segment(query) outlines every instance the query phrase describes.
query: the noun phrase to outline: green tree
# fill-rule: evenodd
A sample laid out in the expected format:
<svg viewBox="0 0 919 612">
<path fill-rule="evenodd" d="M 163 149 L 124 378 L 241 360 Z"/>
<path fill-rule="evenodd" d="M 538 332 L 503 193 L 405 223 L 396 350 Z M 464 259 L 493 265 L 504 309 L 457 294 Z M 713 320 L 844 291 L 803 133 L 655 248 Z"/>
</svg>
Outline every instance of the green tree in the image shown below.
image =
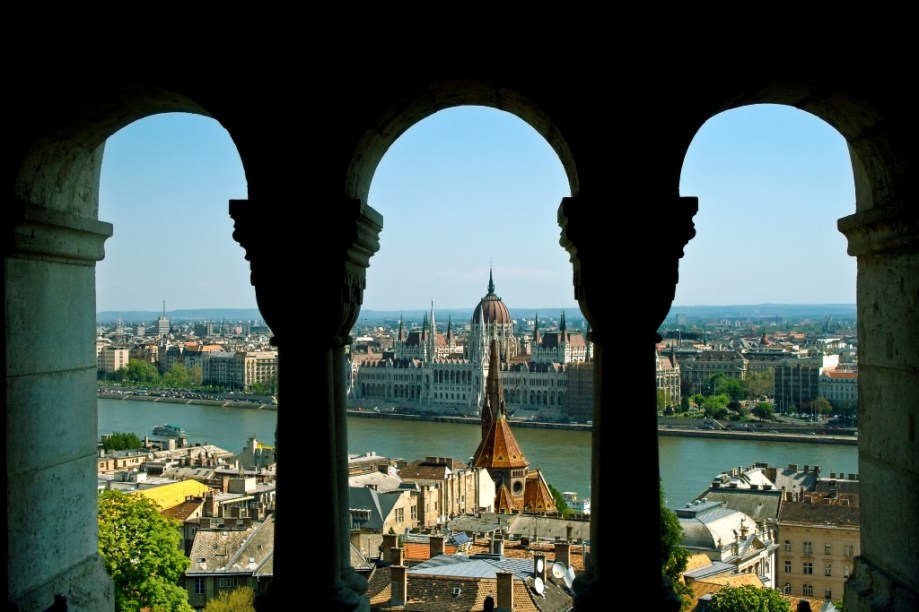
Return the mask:
<svg viewBox="0 0 919 612">
<path fill-rule="evenodd" d="M 740 380 L 731 377 L 721 376 L 715 381 L 714 388 L 714 395 L 727 395 L 731 401 L 736 402 L 746 398 L 747 393 Z"/>
<path fill-rule="evenodd" d="M 661 558 L 663 562 L 662 573 L 671 581 L 674 591 L 679 597 L 681 601 L 681 610 L 686 611 L 691 606 L 693 591 L 682 579 L 682 574 L 686 569 L 689 557 L 688 551 L 682 546 L 683 536 L 683 530 L 676 513 L 666 507 L 663 487 L 661 482 L 660 489 L 660 506 Z"/>
<path fill-rule="evenodd" d="M 192 387 L 198 387 L 202 384 L 203 380 L 203 371 L 201 365 L 195 365 L 188 369 Z"/>
<path fill-rule="evenodd" d="M 113 433 L 102 440 L 103 449 L 107 451 L 112 450 L 121 450 L 138 449 L 143 448 L 143 444 L 140 438 L 135 433 Z"/>
<path fill-rule="evenodd" d="M 704 399 L 701 406 L 707 416 L 717 419 L 722 419 L 726 417 L 727 413 L 727 406 L 730 400 L 730 398 L 726 395 L 712 395 Z"/>
<path fill-rule="evenodd" d="M 203 612 L 254 612 L 254 591 L 248 587 L 241 587 L 232 590 L 222 591 L 217 598 L 209 600 Z"/>
<path fill-rule="evenodd" d="M 124 368 L 119 369 L 115 374 L 116 379 L 131 384 L 148 384 L 155 385 L 159 383 L 160 377 L 159 373 L 154 365 L 146 361 L 135 359 L 130 359 L 128 365 Z"/>
<path fill-rule="evenodd" d="M 763 396 L 771 396 L 774 390 L 774 368 L 770 367 L 763 370 L 749 370 L 741 383 L 747 393 L 747 398 L 759 398 Z"/>
<path fill-rule="evenodd" d="M 183 364 L 179 363 L 172 364 L 167 372 L 163 374 L 162 379 L 163 386 L 175 389 L 186 389 L 192 386 L 190 374 Z"/>
<path fill-rule="evenodd" d="M 752 411 L 754 415 L 763 420 L 771 420 L 774 415 L 774 405 L 769 402 L 758 402 Z"/>
<path fill-rule="evenodd" d="M 826 398 L 821 396 L 817 398 L 814 402 L 814 408 L 817 413 L 823 415 L 832 414 L 833 410 L 832 404 Z"/>
<path fill-rule="evenodd" d="M 179 548 L 181 533 L 178 521 L 163 516 L 154 502 L 140 495 L 127 494 L 116 490 L 108 490 L 99 495 L 98 526 L 99 551 L 107 571 L 114 581 L 116 611 L 136 611 L 147 607 L 153 612 L 191 612 L 186 589 L 178 586 L 191 562 Z"/>
<path fill-rule="evenodd" d="M 708 607 L 709 612 L 791 612 L 791 605 L 777 590 L 765 587 L 757 587 L 750 584 L 736 587 L 727 586 L 714 593 Z"/>
<path fill-rule="evenodd" d="M 557 511 L 563 516 L 567 514 L 570 510 L 561 492 L 557 488 L 550 484 L 548 484 L 549 489 L 552 495 L 556 505 Z"/>
</svg>

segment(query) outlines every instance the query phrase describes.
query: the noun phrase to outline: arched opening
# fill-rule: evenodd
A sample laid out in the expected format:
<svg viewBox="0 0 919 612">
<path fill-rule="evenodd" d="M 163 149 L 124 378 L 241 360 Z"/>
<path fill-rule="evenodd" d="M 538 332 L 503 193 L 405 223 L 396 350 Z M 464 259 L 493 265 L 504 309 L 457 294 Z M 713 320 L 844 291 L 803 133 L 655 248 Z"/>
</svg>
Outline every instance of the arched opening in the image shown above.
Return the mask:
<svg viewBox="0 0 919 612">
<path fill-rule="evenodd" d="M 667 422 L 679 426 L 711 428 L 729 427 L 771 430 L 806 424 L 803 419 L 783 423 L 774 421 L 793 412 L 826 417 L 810 423 L 809 429 L 830 434 L 841 421 L 831 415 L 855 416 L 854 388 L 857 381 L 856 260 L 846 253 L 846 243 L 835 222 L 853 211 L 855 197 L 850 155 L 842 136 L 825 122 L 803 111 L 783 105 L 757 104 L 723 112 L 709 119 L 695 135 L 685 158 L 680 191 L 699 197 L 695 238 L 685 247 L 673 306 L 661 329 L 660 359 L 678 370 L 680 397 Z M 712 476 L 736 466 L 769 460 L 770 464 L 818 464 L 828 471 L 857 473 L 857 451 L 854 446 L 839 465 L 830 465 L 816 453 L 830 447 L 814 444 L 796 457 L 735 455 L 722 466 L 706 466 L 709 473 L 692 473 L 696 489 L 704 488 Z M 685 453 L 711 455 L 704 449 L 691 450 L 674 437 L 661 438 L 661 469 L 670 508 L 680 508 L 699 493 L 686 486 Z M 664 391 L 667 372 L 658 364 L 658 392 Z M 737 394 L 722 395 L 732 379 L 742 387 Z M 792 364 L 814 369 L 803 381 Z M 844 380 L 850 387 L 836 392 L 838 380 Z M 789 395 L 801 406 L 788 409 Z M 775 416 L 760 418 L 754 411 Z M 716 392 L 714 380 L 722 381 Z"/>
<path fill-rule="evenodd" d="M 236 456 L 251 438 L 269 446 L 274 446 L 274 411 L 263 411 L 264 419 L 232 423 L 232 412 L 220 408 L 230 400 L 233 406 L 269 405 L 277 386 L 276 350 L 269 346 L 271 334 L 259 315 L 244 250 L 233 239 L 233 222 L 227 212 L 227 201 L 244 197 L 247 189 L 239 154 L 228 132 L 214 119 L 190 113 L 164 113 L 134 121 L 106 140 L 100 175 L 99 217 L 113 224 L 113 235 L 105 242 L 106 257 L 96 265 L 97 351 L 121 355 L 122 359 L 99 359 L 99 435 L 113 433 L 112 424 L 119 423 L 143 440 L 158 425 L 175 422 L 185 430 L 185 445 L 210 444 Z M 164 446 L 170 441 L 152 435 L 151 445 Z M 137 399 L 144 403 L 122 402 L 120 398 Z"/>
<path fill-rule="evenodd" d="M 612 135 L 641 154 L 620 164 L 636 180 L 623 186 L 622 199 L 637 209 L 639 221 L 630 226 L 647 243 L 663 223 L 684 245 L 688 210 L 675 210 L 682 220 L 668 224 L 683 157 L 694 129 L 723 109 L 760 102 L 789 104 L 819 115 L 847 137 L 856 181 L 856 213 L 838 222 L 859 262 L 860 424 L 859 462 L 867 532 L 845 596 L 847 609 L 916 608 L 916 529 L 890 529 L 890 525 L 911 525 L 916 514 L 915 425 L 916 354 L 914 350 L 916 298 L 916 123 L 906 80 L 874 77 L 873 73 L 846 70 L 844 79 L 778 84 L 752 64 L 729 75 L 686 75 L 687 60 L 651 79 L 623 76 L 624 85 L 673 110 L 662 117 L 656 104 L 633 104 L 634 120 L 609 127 L 609 92 L 580 79 L 573 89 L 568 73 L 545 71 L 492 82 L 520 85 L 565 128 L 556 130 L 578 146 L 578 172 L 591 193 L 580 193 L 575 179 L 570 192 L 583 197 L 566 211 L 573 242 L 579 249 L 576 285 L 596 318 L 616 319 L 615 308 L 589 292 L 599 284 L 595 269 L 615 259 L 603 257 L 606 227 L 594 213 L 610 202 L 605 190 L 612 165 L 606 147 Z M 92 566 L 96 543 L 84 528 L 95 508 L 91 462 L 94 448 L 91 325 L 94 310 L 92 266 L 100 258 L 109 227 L 96 221 L 99 145 L 119 128 L 140 117 L 170 110 L 205 113 L 201 104 L 152 86 L 99 89 L 49 65 L 30 67 L 17 96 L 10 98 L 16 120 L 10 141 L 11 230 L 5 265 L 6 319 L 8 526 L 8 598 L 24 609 L 46 610 L 50 593 L 63 593 L 74 608 L 105 609 L 107 600 L 98 566 Z M 234 119 L 233 134 L 240 134 L 248 170 L 259 174 L 252 187 L 259 216 L 269 209 L 284 244 L 301 247 L 288 204 L 302 192 L 301 160 L 286 157 L 291 131 L 265 128 L 266 112 L 331 119 L 333 129 L 295 132 L 324 152 L 315 175 L 315 200 L 329 212 L 337 211 L 341 193 L 365 203 L 373 171 L 389 145 L 416 120 L 455 103 L 488 103 L 500 108 L 520 105 L 519 95 L 500 87 L 464 82 L 428 87 L 428 76 L 406 69 L 382 75 L 372 67 L 358 77 L 321 79 L 311 106 L 297 92 L 256 82 L 246 88 L 196 83 L 186 87 Z M 617 529 L 592 534 L 597 553 L 594 575 L 578 587 L 579 609 L 602 609 L 620 552 Z M 625 271 L 626 282 L 654 279 L 666 287 L 649 291 L 640 302 L 654 315 L 636 323 L 633 338 L 652 334 L 666 313 L 675 272 L 670 253 L 652 260 L 663 265 Z M 342 583 L 347 533 L 327 531 L 307 543 L 332 559 L 316 579 L 328 592 L 327 602 L 352 604 L 362 591 Z M 325 346 L 294 363 L 333 379 L 329 358 L 348 329 L 325 329 Z M 249 253 L 262 266 L 259 288 L 285 289 L 285 279 L 266 268 L 290 261 L 287 254 Z M 656 488 L 638 482 L 636 523 L 652 534 Z M 350 304 L 359 304 L 361 274 L 346 277 L 346 308 L 337 300 L 329 309 L 347 319 Z M 333 489 L 330 503 L 319 509 L 322 524 L 344 525 L 342 497 Z M 348 235 L 342 250 L 316 248 L 312 253 L 329 256 L 331 268 L 360 259 L 342 251 L 358 240 Z M 597 445 L 593 461 L 602 464 L 606 489 L 620 462 Z M 317 401 L 319 418 L 333 424 L 333 392 L 330 385 Z M 656 559 L 651 553 L 636 575 L 648 594 Z M 337 454 L 319 457 L 319 473 L 335 475 Z M 324 288 L 340 289 L 338 269 L 323 276 Z M 63 318 L 48 304 L 62 300 L 74 305 Z M 297 318 L 279 306 L 275 314 L 295 329 Z M 296 595 L 300 585 L 292 573 L 283 589 Z M 266 291 L 260 297 L 270 307 L 284 300 Z M 651 448 L 655 439 L 636 435 L 642 448 Z M 305 548 L 291 539 L 291 560 Z M 554 123 L 540 123 L 541 134 L 556 132 Z M 341 429 L 332 424 L 323 431 L 333 439 Z M 140 70 L 135 81 L 156 84 Z M 614 389 L 613 376 L 604 376 L 605 389 Z M 77 247 L 61 249 L 63 235 Z M 615 437 L 609 422 L 598 428 Z"/>
<path fill-rule="evenodd" d="M 504 393 L 510 424 L 531 466 L 540 465 L 549 484 L 585 499 L 590 495 L 590 432 L 561 431 L 566 440 L 554 442 L 526 426 L 537 420 L 568 422 L 567 406 L 549 401 L 547 390 L 530 398 L 513 391 L 515 384 L 557 386 L 552 378 L 566 378 L 565 368 L 529 368 L 526 364 L 546 361 L 585 366 L 583 352 L 576 355 L 533 343 L 534 330 L 557 340 L 560 321 L 573 342 L 586 343 L 586 324 L 573 297 L 569 256 L 559 245 L 558 206 L 570 193 L 569 180 L 555 150 L 532 126 L 509 112 L 483 106 L 463 106 L 441 110 L 416 123 L 390 145 L 375 171 L 367 202 L 385 218 L 378 252 L 370 263 L 361 313 L 352 337 L 366 339 L 370 346 L 351 345 L 352 369 L 358 379 L 381 370 L 357 363 L 376 352 L 381 363 L 391 352 L 397 359 L 416 358 L 425 364 L 411 375 L 422 378 L 427 368 L 450 367 L 449 371 L 437 370 L 414 403 L 386 397 L 371 398 L 383 411 L 426 413 L 465 419 L 466 424 L 444 424 L 442 438 L 420 440 L 408 434 L 411 422 L 374 419 L 374 449 L 389 443 L 389 452 L 413 461 L 431 455 L 464 458 L 475 452 L 481 433 L 479 424 L 487 371 L 473 314 L 477 303 L 488 292 L 490 280 L 512 315 L 506 347 L 502 349 Z M 349 432 L 349 453 L 366 452 L 366 426 L 353 422 L 361 417 L 354 413 Z M 437 345 L 433 356 L 422 345 L 425 325 L 434 325 Z M 350 399 L 350 407 L 366 405 L 371 397 Z M 569 434 L 580 437 L 580 444 L 572 444 Z"/>
</svg>

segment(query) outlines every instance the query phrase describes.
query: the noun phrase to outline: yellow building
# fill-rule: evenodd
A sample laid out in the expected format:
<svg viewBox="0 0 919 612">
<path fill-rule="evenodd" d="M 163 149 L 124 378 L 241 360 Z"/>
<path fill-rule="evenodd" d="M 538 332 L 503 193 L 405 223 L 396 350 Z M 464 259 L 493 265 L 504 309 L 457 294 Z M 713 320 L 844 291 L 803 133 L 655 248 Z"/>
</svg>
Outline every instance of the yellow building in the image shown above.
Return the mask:
<svg viewBox="0 0 919 612">
<path fill-rule="evenodd" d="M 821 598 L 826 600 L 837 601 L 843 598 L 845 582 L 853 570 L 854 558 L 860 554 L 860 513 L 858 505 L 846 495 L 840 498 L 824 497 L 819 494 L 805 494 L 797 500 L 783 500 L 777 523 L 779 546 L 777 561 L 777 586 L 787 595 Z"/>
</svg>

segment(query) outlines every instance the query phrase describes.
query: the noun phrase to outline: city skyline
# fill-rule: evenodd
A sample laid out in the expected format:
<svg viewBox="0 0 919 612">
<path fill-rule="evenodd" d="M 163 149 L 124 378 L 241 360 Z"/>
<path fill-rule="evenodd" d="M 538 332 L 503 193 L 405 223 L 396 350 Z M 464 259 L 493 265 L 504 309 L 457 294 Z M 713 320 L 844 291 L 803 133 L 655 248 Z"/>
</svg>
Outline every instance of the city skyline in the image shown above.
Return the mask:
<svg viewBox="0 0 919 612">
<path fill-rule="evenodd" d="M 399 310 L 472 308 L 485 292 L 490 269 L 494 274 L 496 291 L 512 309 L 577 309 L 571 290 L 571 264 L 560 246 L 556 212 L 561 199 L 569 194 L 567 181 L 555 153 L 532 128 L 506 112 L 475 107 L 443 110 L 410 128 L 385 154 L 371 185 L 368 203 L 385 216 L 380 251 L 371 259 L 363 305 L 366 310 Z M 855 211 L 851 167 L 843 139 L 830 126 L 796 109 L 768 105 L 735 109 L 712 119 L 700 130 L 687 153 L 681 180 L 681 194 L 700 197 L 700 209 L 694 220 L 698 234 L 685 248 L 674 306 L 780 303 L 855 304 L 855 261 L 845 253 L 845 239 L 835 228 L 835 220 Z M 97 265 L 97 311 L 156 311 L 164 301 L 178 309 L 257 307 L 243 250 L 233 239 L 226 201 L 247 197 L 245 179 L 239 157 L 227 132 L 212 119 L 183 114 L 163 114 L 134 123 L 109 138 L 102 168 L 99 218 L 116 226 L 106 245 L 106 258 Z M 166 237 L 176 237 L 180 248 L 162 248 Z M 615 184 L 611 185 L 611 205 L 615 205 Z"/>
</svg>

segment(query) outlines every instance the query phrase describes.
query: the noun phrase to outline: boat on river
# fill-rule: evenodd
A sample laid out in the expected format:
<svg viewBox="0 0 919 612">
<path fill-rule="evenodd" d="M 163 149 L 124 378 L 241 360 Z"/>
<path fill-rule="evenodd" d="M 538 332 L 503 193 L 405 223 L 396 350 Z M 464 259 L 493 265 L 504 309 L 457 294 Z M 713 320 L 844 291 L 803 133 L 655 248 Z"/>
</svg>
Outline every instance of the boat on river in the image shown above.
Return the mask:
<svg viewBox="0 0 919 612">
<path fill-rule="evenodd" d="M 173 438 L 183 438 L 187 437 L 187 432 L 178 425 L 172 424 L 164 424 L 154 427 L 153 434 L 155 436 Z"/>
</svg>

